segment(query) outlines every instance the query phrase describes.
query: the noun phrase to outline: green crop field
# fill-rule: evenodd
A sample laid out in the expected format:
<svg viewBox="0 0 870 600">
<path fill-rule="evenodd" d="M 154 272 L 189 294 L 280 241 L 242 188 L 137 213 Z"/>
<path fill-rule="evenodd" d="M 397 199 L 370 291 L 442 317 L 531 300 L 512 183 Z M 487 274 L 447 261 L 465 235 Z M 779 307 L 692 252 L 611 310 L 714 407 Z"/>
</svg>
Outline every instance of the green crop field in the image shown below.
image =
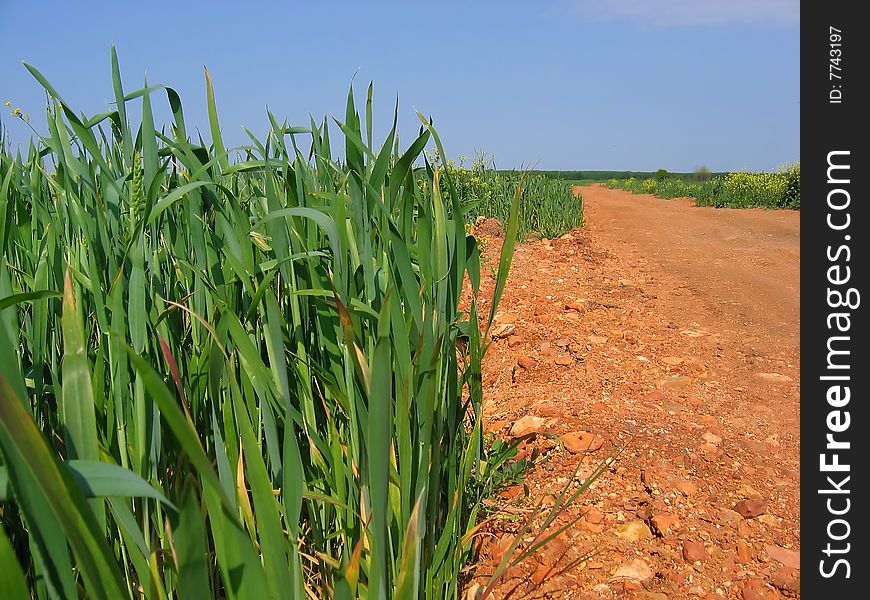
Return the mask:
<svg viewBox="0 0 870 600">
<path fill-rule="evenodd" d="M 125 90 L 113 50 L 114 110 L 89 117 L 76 112 L 35 68 L 27 66 L 47 92 L 46 136 L 35 138 L 25 154 L 0 147 L 0 565 L 0 596 L 50 598 L 452 598 L 458 595 L 486 498 L 495 492 L 516 446 L 485 439 L 482 428 L 481 362 L 511 262 L 514 242 L 522 233 L 558 234 L 582 223 L 582 204 L 563 183 L 485 169 L 467 173 L 432 161 L 419 168 L 427 144 L 447 156 L 429 119 L 406 148 L 399 148 L 395 124 L 381 144 L 372 139 L 372 87 L 361 119 L 352 89 L 342 119 L 291 126 L 270 114 L 271 132 L 234 153 L 224 148 L 211 78 L 205 72 L 211 143 L 190 137 L 178 93 L 162 85 Z M 506 231 L 488 309 L 479 315 L 480 250 L 465 225 L 483 212 L 503 219 Z M 153 102 L 168 102 L 173 121 L 162 128 L 153 122 Z M 464 288 L 472 294 L 467 312 L 458 307 Z M 562 202 L 572 202 L 568 218 L 559 213 Z"/>
<path fill-rule="evenodd" d="M 440 161 L 437 155 L 432 157 L 433 161 L 442 164 L 452 183 L 445 193 L 456 195 L 460 203 L 466 207 L 466 220 L 469 225 L 479 217 L 494 217 L 506 223 L 510 216 L 512 201 L 517 189 L 522 186 L 522 201 L 519 205 L 518 226 L 517 234 L 521 240 L 534 235 L 549 238 L 557 237 L 583 224 L 582 196 L 572 194 L 570 182 L 551 177 L 541 172 L 497 171 L 491 160 L 482 155 L 475 157 L 469 166 L 461 155 L 457 161 L 450 159 Z M 424 179 L 421 186 L 425 193 L 428 189 Z"/>
</svg>

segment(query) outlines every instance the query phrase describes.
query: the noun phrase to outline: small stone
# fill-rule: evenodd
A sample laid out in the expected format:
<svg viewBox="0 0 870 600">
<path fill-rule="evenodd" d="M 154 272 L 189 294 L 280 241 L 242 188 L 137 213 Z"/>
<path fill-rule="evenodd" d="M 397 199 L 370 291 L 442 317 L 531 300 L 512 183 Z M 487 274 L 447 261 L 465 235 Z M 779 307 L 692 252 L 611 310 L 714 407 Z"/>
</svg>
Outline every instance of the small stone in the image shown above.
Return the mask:
<svg viewBox="0 0 870 600">
<path fill-rule="evenodd" d="M 563 356 L 555 358 L 555 362 L 556 364 L 564 366 L 568 366 L 574 364 L 574 359 L 570 357 L 566 357 Z"/>
<path fill-rule="evenodd" d="M 697 486 L 693 483 L 687 480 L 679 480 L 674 483 L 674 489 L 676 490 L 684 496 L 687 497 L 697 494 L 698 490 Z"/>
<path fill-rule="evenodd" d="M 765 551 L 769 557 L 787 567 L 800 570 L 800 552 L 784 548 L 775 545 L 765 544 Z"/>
<path fill-rule="evenodd" d="M 679 525 L 679 520 L 677 516 L 667 513 L 661 513 L 654 515 L 650 521 L 652 525 L 652 529 L 658 536 L 663 537 L 673 532 Z"/>
<path fill-rule="evenodd" d="M 781 519 L 773 515 L 765 513 L 758 516 L 756 520 L 770 527 L 778 527 L 781 523 Z"/>
<path fill-rule="evenodd" d="M 683 558 L 687 563 L 692 564 L 698 562 L 702 563 L 706 561 L 707 553 L 703 542 L 692 540 L 687 540 L 683 542 L 682 551 Z"/>
<path fill-rule="evenodd" d="M 659 389 L 673 389 L 684 388 L 692 383 L 692 378 L 684 375 L 678 375 L 657 380 L 656 385 Z"/>
<path fill-rule="evenodd" d="M 593 343 L 599 345 L 603 344 L 607 342 L 608 338 L 604 336 L 589 336 L 589 340 Z"/>
<path fill-rule="evenodd" d="M 717 445 L 710 443 L 705 443 L 698 447 L 702 453 L 706 455 L 714 455 L 718 453 L 719 449 Z"/>
<path fill-rule="evenodd" d="M 492 339 L 497 339 L 504 338 L 508 337 L 512 335 L 516 332 L 516 326 L 512 323 L 505 323 L 496 327 L 491 333 Z"/>
<path fill-rule="evenodd" d="M 617 526 L 612 530 L 616 536 L 629 541 L 636 542 L 653 537 L 651 532 L 646 524 L 642 521 L 638 519 L 634 519 L 623 524 Z"/>
<path fill-rule="evenodd" d="M 771 446 L 776 447 L 780 446 L 779 436 L 776 434 L 772 434 L 764 439 L 764 443 Z"/>
<path fill-rule="evenodd" d="M 713 445 L 717 445 L 722 442 L 722 438 L 710 432 L 705 432 L 701 437 L 708 443 Z"/>
<path fill-rule="evenodd" d="M 719 522 L 723 524 L 732 525 L 742 523 L 743 519 L 741 514 L 733 510 L 727 508 L 723 508 L 719 513 Z"/>
<path fill-rule="evenodd" d="M 564 348 L 564 347 L 568 347 L 571 343 L 569 339 L 565 338 L 560 338 L 556 340 L 555 339 L 554 343 L 556 346 Z"/>
<path fill-rule="evenodd" d="M 664 364 L 671 366 L 677 366 L 681 365 L 685 362 L 682 358 L 669 356 L 661 359 Z"/>
<path fill-rule="evenodd" d="M 510 430 L 510 435 L 513 437 L 520 437 L 532 433 L 536 433 L 540 431 L 544 428 L 545 419 L 535 416 L 527 415 L 514 422 Z"/>
<path fill-rule="evenodd" d="M 581 520 L 586 522 L 598 524 L 603 523 L 605 516 L 601 510 L 594 506 L 589 506 L 581 509 Z"/>
<path fill-rule="evenodd" d="M 770 382 L 779 383 L 786 383 L 794 380 L 789 376 L 777 373 L 756 373 L 754 376 L 759 379 Z"/>
<path fill-rule="evenodd" d="M 754 580 L 750 580 L 743 584 L 740 590 L 742 600 L 766 600 L 765 587 L 762 581 L 756 579 Z"/>
<path fill-rule="evenodd" d="M 581 312 L 586 310 L 586 302 L 568 302 L 564 304 L 564 310 L 571 310 Z"/>
<path fill-rule="evenodd" d="M 511 348 L 517 347 L 525 341 L 523 336 L 517 335 L 511 335 L 507 340 L 508 346 Z"/>
<path fill-rule="evenodd" d="M 640 559 L 635 559 L 618 567 L 611 573 L 613 579 L 626 579 L 636 581 L 642 583 L 651 579 L 654 575 L 653 571 L 646 562 Z"/>
<path fill-rule="evenodd" d="M 578 431 L 565 434 L 560 438 L 565 447 L 570 453 L 575 454 L 583 452 L 594 452 L 603 446 L 604 440 L 601 436 L 585 431 Z"/>
<path fill-rule="evenodd" d="M 743 540 L 738 540 L 736 547 L 737 561 L 743 564 L 748 563 L 750 559 L 749 550 L 747 543 Z"/>
<path fill-rule="evenodd" d="M 683 330 L 679 333 L 688 337 L 696 338 L 701 337 L 708 335 L 708 333 L 704 331 L 698 330 Z"/>
<path fill-rule="evenodd" d="M 771 584 L 775 587 L 788 595 L 795 595 L 800 594 L 800 570 L 788 567 L 784 567 L 771 576 Z"/>
<path fill-rule="evenodd" d="M 518 484 L 510 487 L 501 492 L 499 496 L 506 499 L 513 499 L 524 494 L 525 490 L 524 486 L 522 484 Z"/>
<path fill-rule="evenodd" d="M 747 519 L 756 517 L 764 513 L 768 504 L 767 500 L 753 498 L 738 501 L 734 506 L 734 510 Z"/>
<path fill-rule="evenodd" d="M 536 360 L 530 357 L 526 356 L 521 356 L 517 358 L 517 365 L 524 369 L 529 370 L 535 368 L 538 364 Z"/>
</svg>

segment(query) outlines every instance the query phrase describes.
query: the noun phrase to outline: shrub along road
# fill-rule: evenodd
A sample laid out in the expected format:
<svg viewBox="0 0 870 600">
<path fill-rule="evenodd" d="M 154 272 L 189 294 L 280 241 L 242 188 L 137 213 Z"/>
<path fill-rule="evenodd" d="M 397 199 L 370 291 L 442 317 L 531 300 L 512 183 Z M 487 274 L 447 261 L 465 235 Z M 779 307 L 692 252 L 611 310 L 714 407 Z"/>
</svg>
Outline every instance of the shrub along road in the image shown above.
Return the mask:
<svg viewBox="0 0 870 600">
<path fill-rule="evenodd" d="M 504 437 L 537 431 L 521 445 L 521 456 L 541 452 L 523 484 L 509 488 L 498 503 L 512 516 L 497 519 L 480 538 L 481 555 L 474 582 L 484 582 L 500 562 L 513 536 L 537 500 L 551 506 L 579 463 L 582 476 L 618 448 L 625 446 L 612 468 L 554 521 L 554 526 L 571 525 L 530 559 L 508 569 L 492 597 L 611 598 L 741 598 L 748 600 L 800 596 L 799 446 L 799 212 L 694 208 L 690 200 L 664 200 L 593 186 L 582 188 L 587 226 L 560 239 L 531 241 L 518 247 L 498 321 L 506 337 L 496 339 L 483 366 L 489 429 Z M 494 239 L 486 251 L 495 265 L 498 242 Z"/>
</svg>

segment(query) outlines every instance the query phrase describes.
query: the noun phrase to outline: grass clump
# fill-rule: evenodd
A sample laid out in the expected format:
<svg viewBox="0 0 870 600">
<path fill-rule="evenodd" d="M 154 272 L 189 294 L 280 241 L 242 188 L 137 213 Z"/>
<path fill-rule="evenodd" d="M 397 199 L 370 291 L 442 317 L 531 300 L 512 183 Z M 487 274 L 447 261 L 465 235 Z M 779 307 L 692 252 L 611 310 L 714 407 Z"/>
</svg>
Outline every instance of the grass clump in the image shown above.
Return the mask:
<svg viewBox="0 0 870 600">
<path fill-rule="evenodd" d="M 31 144 L 24 158 L 0 147 L 0 475 L 0 562 L 13 593 L 41 598 L 456 598 L 484 495 L 499 485 L 500 468 L 511 452 L 483 443 L 481 364 L 519 230 L 541 228 L 536 219 L 554 218 L 555 198 L 539 216 L 519 207 L 551 187 L 482 171 L 490 191 L 481 199 L 506 226 L 490 310 L 479 315 L 480 252 L 464 225 L 479 214 L 464 189 L 466 174 L 428 162 L 422 177 L 412 169 L 429 143 L 446 156 L 436 132 L 427 119 L 408 148 L 398 148 L 395 123 L 381 145 L 372 142 L 372 87 L 361 120 L 352 89 L 343 118 L 293 127 L 270 114 L 271 130 L 234 154 L 224 148 L 211 78 L 205 72 L 211 142 L 190 138 L 179 95 L 166 86 L 124 90 L 113 49 L 114 109 L 92 117 L 76 113 L 34 67 L 28 67 L 50 97 L 45 116 L 49 134 Z M 174 116 L 166 129 L 156 128 L 151 103 L 164 99 Z M 466 277 L 473 295 L 466 315 L 458 306 Z M 141 103 L 141 123 L 131 122 L 132 103 Z M 343 159 L 334 156 L 335 138 L 343 144 Z"/>
</svg>

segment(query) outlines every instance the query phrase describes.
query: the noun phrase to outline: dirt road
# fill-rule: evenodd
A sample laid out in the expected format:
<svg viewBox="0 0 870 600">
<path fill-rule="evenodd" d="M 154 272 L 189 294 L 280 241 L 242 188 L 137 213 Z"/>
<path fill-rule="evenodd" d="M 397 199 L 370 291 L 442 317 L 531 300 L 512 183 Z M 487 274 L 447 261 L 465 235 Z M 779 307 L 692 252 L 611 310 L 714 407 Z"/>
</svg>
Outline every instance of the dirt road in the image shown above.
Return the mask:
<svg viewBox="0 0 870 600">
<path fill-rule="evenodd" d="M 786 344 L 797 346 L 799 335 L 799 290 L 800 244 L 799 213 L 795 211 L 729 210 L 694 206 L 689 198 L 666 201 L 647 195 L 635 195 L 598 186 L 582 187 L 589 230 L 611 249 L 645 257 L 663 270 L 683 280 L 686 286 L 698 295 L 706 311 L 714 311 L 744 324 Z"/>
<path fill-rule="evenodd" d="M 497 323 L 515 325 L 515 334 L 495 341 L 485 361 L 488 429 L 504 437 L 538 432 L 522 444 L 520 454 L 536 460 L 523 483 L 505 491 L 502 505 L 509 512 L 480 536 L 481 557 L 474 581 L 482 582 L 493 573 L 523 519 L 534 513 L 535 502 L 551 507 L 578 467 L 581 479 L 606 457 L 619 452 L 614 465 L 553 522 L 568 528 L 530 559 L 508 569 L 493 598 L 712 598 L 752 600 L 799 596 L 799 216 L 797 212 L 695 208 L 689 200 L 663 200 L 595 187 L 582 187 L 587 226 L 560 239 L 528 242 L 518 248 Z"/>
</svg>

